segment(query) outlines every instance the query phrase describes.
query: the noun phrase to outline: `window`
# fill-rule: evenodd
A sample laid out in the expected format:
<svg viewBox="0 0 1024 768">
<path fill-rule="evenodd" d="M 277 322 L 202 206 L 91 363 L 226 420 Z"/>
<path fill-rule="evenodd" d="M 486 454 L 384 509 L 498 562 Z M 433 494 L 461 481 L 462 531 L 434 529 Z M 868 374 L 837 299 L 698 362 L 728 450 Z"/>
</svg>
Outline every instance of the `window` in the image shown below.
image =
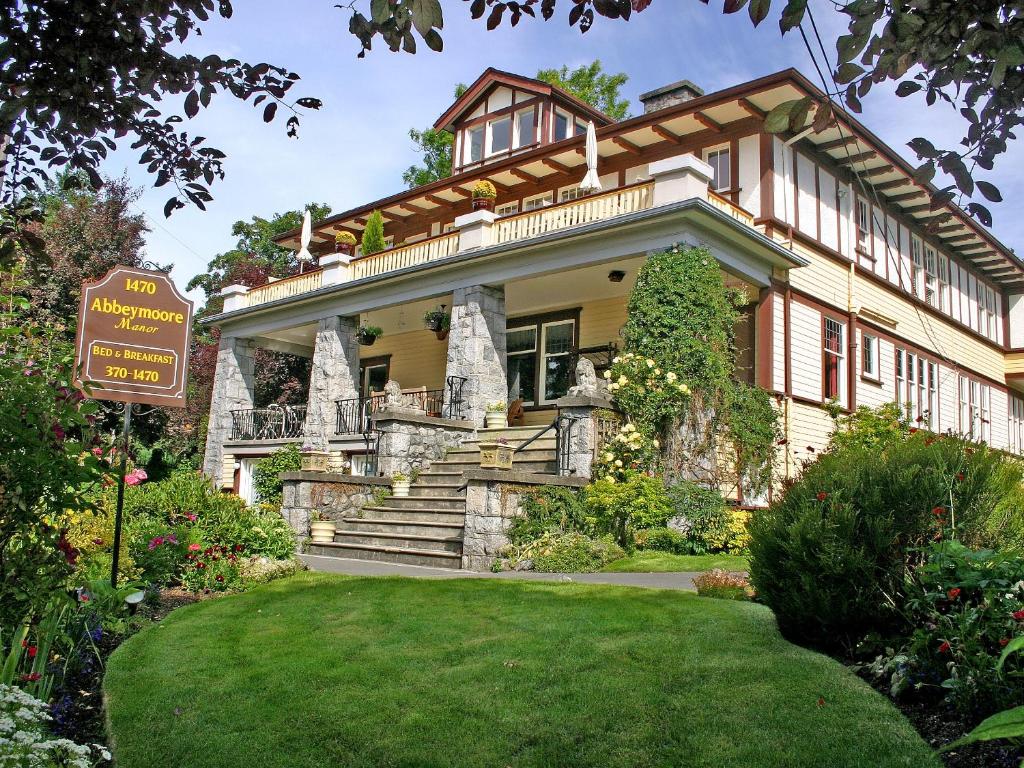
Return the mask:
<svg viewBox="0 0 1024 768">
<path fill-rule="evenodd" d="M 983 331 L 989 338 L 996 339 L 996 292 L 990 287 L 985 285 L 986 307 L 986 329 Z"/>
<path fill-rule="evenodd" d="M 469 129 L 466 133 L 465 162 L 469 163 L 480 162 L 483 158 L 483 151 L 484 129 L 482 125 Z"/>
<path fill-rule="evenodd" d="M 731 189 L 731 171 L 730 152 L 729 148 L 722 148 L 708 151 L 705 157 L 706 161 L 712 168 L 713 172 L 711 186 L 714 191 L 725 191 Z"/>
<path fill-rule="evenodd" d="M 522 399 L 524 405 L 539 405 L 551 403 L 567 394 L 571 381 L 573 359 L 576 346 L 575 341 L 576 323 L 575 319 L 554 319 L 546 321 L 542 318 L 527 325 L 509 328 L 506 335 L 507 353 L 507 380 L 510 400 Z"/>
<path fill-rule="evenodd" d="M 938 384 L 937 371 L 937 365 L 933 362 L 927 362 L 927 390 L 925 408 L 923 414 L 927 428 L 933 431 L 937 431 L 938 425 L 938 413 L 937 406 L 938 402 L 937 391 Z"/>
<path fill-rule="evenodd" d="M 521 399 L 525 405 L 532 405 L 535 401 L 536 369 L 536 327 L 509 329 L 506 334 L 507 356 L 507 381 L 510 401 Z"/>
<path fill-rule="evenodd" d="M 902 415 L 911 422 L 914 427 L 936 430 L 938 423 L 937 405 L 938 401 L 938 369 L 936 363 L 909 351 L 897 348 L 896 353 L 896 398 Z"/>
<path fill-rule="evenodd" d="M 950 313 L 950 266 L 948 257 L 940 255 L 938 258 L 938 283 L 939 301 L 938 305 L 941 310 L 946 313 Z"/>
<path fill-rule="evenodd" d="M 584 194 L 578 185 L 562 189 L 559 193 L 559 202 L 566 202 L 578 199 L 584 196 Z"/>
<path fill-rule="evenodd" d="M 508 216 L 519 212 L 519 201 L 514 201 L 498 205 L 495 209 L 496 216 Z"/>
<path fill-rule="evenodd" d="M 530 108 L 516 113 L 516 137 L 515 148 L 519 148 L 531 145 L 536 142 L 536 131 L 535 122 L 536 108 Z"/>
<path fill-rule="evenodd" d="M 523 200 L 523 211 L 529 211 L 538 209 L 552 204 L 553 200 L 553 192 L 548 192 L 543 194 L 528 198 Z"/>
<path fill-rule="evenodd" d="M 823 353 L 824 395 L 825 399 L 833 399 L 843 401 L 845 361 L 843 340 L 844 326 L 837 321 L 830 318 L 825 318 L 824 325 L 824 348 Z"/>
<path fill-rule="evenodd" d="M 869 252 L 870 248 L 870 220 L 869 207 L 867 201 L 859 197 L 856 202 L 857 238 L 857 247 L 864 252 Z"/>
<path fill-rule="evenodd" d="M 911 237 L 911 264 L 910 285 L 908 289 L 914 296 L 921 296 L 923 292 L 922 255 L 921 250 L 923 245 L 918 237 Z"/>
<path fill-rule="evenodd" d="M 990 387 L 972 379 L 960 375 L 959 380 L 959 392 L 960 432 L 970 438 L 978 441 L 989 442 L 991 438 L 991 392 Z"/>
<path fill-rule="evenodd" d="M 493 155 L 498 153 L 507 152 L 511 146 L 511 141 L 512 123 L 511 116 L 507 116 L 489 122 L 489 146 L 488 155 Z"/>
<path fill-rule="evenodd" d="M 925 254 L 924 268 L 925 276 L 925 285 L 924 296 L 926 303 L 934 307 L 939 307 L 938 296 L 939 297 L 937 279 L 938 281 L 936 258 L 936 253 L 934 249 L 925 245 L 924 255 Z"/>
<path fill-rule="evenodd" d="M 1009 447 L 1011 451 L 1020 454 L 1024 454 L 1024 398 L 1011 395 L 1009 399 Z"/>
<path fill-rule="evenodd" d="M 958 380 L 959 429 L 962 434 L 969 434 L 971 421 L 969 381 L 966 377 L 960 376 Z"/>
<path fill-rule="evenodd" d="M 864 377 L 875 380 L 879 380 L 879 342 L 877 337 L 864 333 L 862 336 L 862 364 L 861 373 Z"/>
<path fill-rule="evenodd" d="M 382 393 L 389 376 L 389 357 L 378 357 L 365 359 L 360 365 L 361 395 L 365 397 L 377 393 Z"/>
<path fill-rule="evenodd" d="M 570 116 L 559 110 L 555 110 L 554 117 L 553 133 L 555 141 L 559 141 L 569 137 L 569 130 Z"/>
</svg>

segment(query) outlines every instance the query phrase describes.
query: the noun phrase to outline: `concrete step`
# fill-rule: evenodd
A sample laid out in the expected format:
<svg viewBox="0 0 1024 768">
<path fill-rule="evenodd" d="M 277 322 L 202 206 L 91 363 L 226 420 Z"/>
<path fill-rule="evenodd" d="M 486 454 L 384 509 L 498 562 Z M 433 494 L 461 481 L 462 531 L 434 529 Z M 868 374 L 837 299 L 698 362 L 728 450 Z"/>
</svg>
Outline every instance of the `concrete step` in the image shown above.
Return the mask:
<svg viewBox="0 0 1024 768">
<path fill-rule="evenodd" d="M 405 550 L 440 552 L 462 553 L 462 539 L 458 537 L 429 536 L 406 534 L 395 532 L 372 532 L 345 530 L 337 530 L 335 537 L 335 543 L 356 544 L 383 547 L 396 547 Z"/>
<path fill-rule="evenodd" d="M 339 525 L 338 531 L 342 530 L 358 532 L 379 532 L 420 536 L 450 538 L 461 538 L 464 529 L 462 525 L 448 522 L 434 522 L 424 521 L 420 522 L 398 521 L 390 519 L 370 518 L 344 518 Z"/>
<path fill-rule="evenodd" d="M 513 465 L 513 471 L 532 473 L 554 473 L 557 462 L 553 455 L 548 457 L 532 460 L 514 460 Z M 479 461 L 469 462 L 446 464 L 443 470 L 454 476 L 462 476 L 463 472 L 479 468 Z"/>
<path fill-rule="evenodd" d="M 369 506 L 362 509 L 364 515 L 362 519 L 403 521 L 404 522 L 433 522 L 464 526 L 465 516 L 464 511 L 444 510 L 433 509 L 429 510 L 415 510 L 381 506 Z"/>
<path fill-rule="evenodd" d="M 463 484 L 461 477 L 450 481 L 433 479 L 429 482 L 423 482 L 420 478 L 410 489 L 410 496 L 405 498 L 441 497 L 448 498 L 464 498 L 464 492 L 460 490 Z"/>
<path fill-rule="evenodd" d="M 484 441 L 492 441 L 502 437 L 509 440 L 525 441 L 545 429 L 547 425 L 533 425 L 529 426 L 494 428 L 479 428 L 477 431 L 477 439 Z M 553 437 L 554 430 L 545 431 L 543 438 Z"/>
<path fill-rule="evenodd" d="M 331 542 L 325 543 L 308 544 L 307 550 L 310 554 L 355 559 L 402 563 L 439 568 L 461 569 L 461 555 L 457 553 L 438 551 L 348 543 Z"/>
<path fill-rule="evenodd" d="M 557 443 L 554 436 L 545 436 L 531 442 L 528 447 L 522 450 L 540 449 L 543 450 L 556 450 Z M 446 456 L 451 456 L 454 454 L 479 453 L 479 443 L 475 441 L 468 441 L 457 448 L 451 449 L 447 452 Z M 514 448 L 525 443 L 525 440 L 513 439 L 507 439 L 508 444 Z"/>
<path fill-rule="evenodd" d="M 454 494 L 441 496 L 433 495 L 422 495 L 403 497 L 388 497 L 382 505 L 391 508 L 420 510 L 418 509 L 449 509 L 455 511 L 462 511 L 465 507 L 465 494 L 458 495 Z"/>
<path fill-rule="evenodd" d="M 445 459 L 432 463 L 431 468 L 441 465 L 445 466 L 475 464 L 479 465 L 479 449 L 471 452 L 449 452 Z M 532 445 L 514 454 L 514 461 L 525 461 L 553 459 L 556 451 L 552 448 L 536 448 Z"/>
</svg>

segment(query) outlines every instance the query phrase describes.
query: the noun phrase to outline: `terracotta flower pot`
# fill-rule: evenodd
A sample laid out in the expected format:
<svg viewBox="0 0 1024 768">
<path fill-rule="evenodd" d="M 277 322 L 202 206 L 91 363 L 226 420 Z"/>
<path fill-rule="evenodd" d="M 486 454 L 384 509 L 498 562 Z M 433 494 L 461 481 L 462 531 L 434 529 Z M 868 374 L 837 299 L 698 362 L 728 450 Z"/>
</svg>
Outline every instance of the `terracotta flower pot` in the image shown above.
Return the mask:
<svg viewBox="0 0 1024 768">
<path fill-rule="evenodd" d="M 342 244 L 336 244 L 336 252 L 343 255 L 350 257 L 354 254 L 354 246 L 351 244 L 344 243 Z"/>
<path fill-rule="evenodd" d="M 493 198 L 477 197 L 472 199 L 472 208 L 474 211 L 479 210 L 484 210 L 493 211 L 495 204 L 495 199 Z"/>
</svg>

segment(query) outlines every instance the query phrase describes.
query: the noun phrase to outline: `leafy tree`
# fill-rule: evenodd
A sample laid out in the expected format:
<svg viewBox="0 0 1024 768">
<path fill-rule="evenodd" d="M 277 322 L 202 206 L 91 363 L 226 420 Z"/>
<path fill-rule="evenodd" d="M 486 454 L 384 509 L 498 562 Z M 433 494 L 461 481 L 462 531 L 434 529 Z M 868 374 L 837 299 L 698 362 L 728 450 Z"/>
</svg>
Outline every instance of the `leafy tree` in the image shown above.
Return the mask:
<svg viewBox="0 0 1024 768">
<path fill-rule="evenodd" d="M 362 235 L 362 251 L 363 255 L 370 255 L 384 250 L 386 246 L 385 241 L 383 217 L 379 210 L 375 210 L 370 215 Z"/>
<path fill-rule="evenodd" d="M 619 99 L 621 88 L 626 84 L 628 77 L 625 73 L 611 74 L 604 74 L 600 59 L 596 59 L 590 65 L 582 65 L 570 71 L 565 64 L 559 69 L 543 69 L 538 71 L 535 78 L 567 91 L 617 121 L 625 119 L 629 111 L 629 99 Z"/>
<path fill-rule="evenodd" d="M 964 137 L 956 149 L 941 149 L 923 137 L 908 144 L 922 162 L 915 175 L 919 183 L 929 182 L 940 168 L 955 181 L 932 195 L 936 208 L 959 197 L 979 195 L 993 203 L 1002 200 L 999 190 L 990 183 L 973 179 L 975 166 L 991 171 L 998 156 L 1005 152 L 1024 116 L 1024 15 L 1019 0 L 883 2 L 879 0 L 854 0 L 832 4 L 835 11 L 848 17 L 848 33 L 836 39 L 834 64 L 826 54 L 823 68 L 831 78 L 821 86 L 830 99 L 819 105 L 806 98 L 788 102 L 770 114 L 765 126 L 774 132 L 803 129 L 813 109 L 815 130 L 822 131 L 834 123 L 833 100 L 842 100 L 852 112 L 861 112 L 861 100 L 877 82 L 896 81 L 898 97 L 921 93 L 929 106 L 942 101 L 956 109 L 967 123 Z M 338 6 L 352 11 L 349 28 L 362 44 L 362 57 L 376 36 L 381 35 L 393 51 L 415 52 L 414 30 L 435 50 L 440 50 L 443 15 L 437 0 L 372 0 L 370 19 L 354 9 L 354 4 Z M 558 0 L 471 0 L 470 13 L 475 20 L 486 16 L 486 29 L 494 30 L 507 18 L 514 27 L 526 16 L 552 19 Z M 575 0 L 561 4 L 568 9 L 568 22 L 585 34 L 598 16 L 625 21 L 649 7 L 654 0 Z M 779 21 L 781 33 L 799 28 L 812 58 L 818 57 L 808 38 L 819 35 L 808 0 L 784 0 Z M 756 27 L 769 16 L 773 0 L 724 0 L 723 12 L 730 15 L 745 9 Z M 989 226 L 991 214 L 979 201 L 967 204 L 967 212 Z M 950 218 L 948 211 L 930 219 L 933 227 Z"/>
<path fill-rule="evenodd" d="M 605 74 L 599 59 L 588 65 L 582 65 L 570 71 L 564 64 L 560 69 L 539 70 L 535 78 L 563 89 L 615 119 L 620 120 L 627 116 L 629 105 L 628 99 L 619 99 L 620 91 L 629 78 L 625 73 Z M 423 155 L 423 165 L 411 165 L 403 174 L 403 181 L 410 189 L 450 176 L 452 172 L 452 148 L 455 136 L 446 131 L 438 131 L 429 127 L 422 130 L 410 129 L 408 134 L 415 144 L 416 151 Z M 454 98 L 459 99 L 468 87 L 461 83 L 455 87 Z"/>
<path fill-rule="evenodd" d="M 40 200 L 43 219 L 30 225 L 43 242 L 48 259 L 24 259 L 25 287 L 22 292 L 29 300 L 28 315 L 49 327 L 65 330 L 69 336 L 74 333 L 74 319 L 78 312 L 82 281 L 98 279 L 115 265 L 141 266 L 145 234 L 148 230 L 142 214 L 130 211 L 131 205 L 140 197 L 140 191 L 131 187 L 126 177 L 107 181 L 98 192 L 90 188 L 82 172 L 65 175 L 48 185 Z"/>
<path fill-rule="evenodd" d="M 215 13 L 226 19 L 233 13 L 230 0 L 202 0 L 169 0 L 159 3 L 137 0 L 101 4 L 91 0 L 0 0 L 0 140 L 0 202 L 11 207 L 48 177 L 50 169 L 73 168 L 84 171 L 95 188 L 102 185 L 97 166 L 124 136 L 129 139 L 159 187 L 171 182 L 177 191 L 165 204 L 165 215 L 189 202 L 202 209 L 211 198 L 206 187 L 222 176 L 224 153 L 180 128 L 184 118 L 178 114 L 165 115 L 158 106 L 172 96 L 188 119 L 210 106 L 215 96 L 224 93 L 262 108 L 263 121 L 272 122 L 281 106 L 292 113 L 286 121 L 288 135 L 296 136 L 299 120 L 296 107 L 318 109 L 321 101 L 312 97 L 287 100 L 298 75 L 282 67 L 265 63 L 249 64 L 212 53 L 203 57 L 172 52 Z M 21 223 L 33 210 L 23 209 L 0 224 L 0 263 L 13 257 L 15 245 L 32 246 Z"/>
</svg>

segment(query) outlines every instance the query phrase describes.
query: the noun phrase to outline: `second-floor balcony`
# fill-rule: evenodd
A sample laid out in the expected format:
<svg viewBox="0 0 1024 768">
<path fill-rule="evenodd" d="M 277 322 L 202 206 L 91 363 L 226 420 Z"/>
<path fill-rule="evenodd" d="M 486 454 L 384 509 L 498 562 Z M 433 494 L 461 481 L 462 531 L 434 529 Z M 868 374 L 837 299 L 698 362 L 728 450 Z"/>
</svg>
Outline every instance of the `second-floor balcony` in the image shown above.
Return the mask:
<svg viewBox="0 0 1024 768">
<path fill-rule="evenodd" d="M 601 193 L 587 195 L 578 199 L 505 216 L 471 214 L 456 220 L 456 230 L 368 255 L 358 255 L 350 259 L 337 254 L 322 255 L 319 268 L 249 289 L 237 286 L 225 290 L 225 312 L 255 307 L 308 294 L 328 286 L 378 277 L 453 258 L 477 249 L 521 242 L 645 211 L 655 206 L 657 180 L 640 182 Z M 705 201 L 740 224 L 753 228 L 754 220 L 750 213 L 705 187 L 701 195 Z"/>
</svg>

